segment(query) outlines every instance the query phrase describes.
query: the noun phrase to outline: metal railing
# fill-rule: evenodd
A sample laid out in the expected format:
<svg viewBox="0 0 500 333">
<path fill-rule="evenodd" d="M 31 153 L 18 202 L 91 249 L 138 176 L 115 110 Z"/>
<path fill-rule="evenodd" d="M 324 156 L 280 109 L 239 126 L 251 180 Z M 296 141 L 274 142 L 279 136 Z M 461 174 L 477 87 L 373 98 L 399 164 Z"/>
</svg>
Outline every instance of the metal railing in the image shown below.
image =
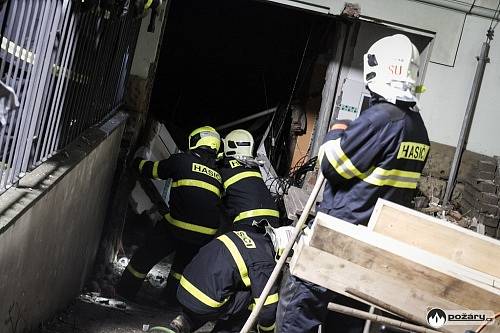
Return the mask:
<svg viewBox="0 0 500 333">
<path fill-rule="evenodd" d="M 83 2 L 71 0 L 9 0 L 0 7 L 0 81 L 14 90 L 18 100 L 18 108 L 11 111 L 0 125 L 0 193 L 19 181 L 25 174 L 52 156 L 71 142 L 89 127 L 102 121 L 121 105 L 127 78 L 140 26 L 140 20 L 133 18 L 131 13 L 121 8 L 105 10 L 95 6 L 85 8 Z"/>
</svg>

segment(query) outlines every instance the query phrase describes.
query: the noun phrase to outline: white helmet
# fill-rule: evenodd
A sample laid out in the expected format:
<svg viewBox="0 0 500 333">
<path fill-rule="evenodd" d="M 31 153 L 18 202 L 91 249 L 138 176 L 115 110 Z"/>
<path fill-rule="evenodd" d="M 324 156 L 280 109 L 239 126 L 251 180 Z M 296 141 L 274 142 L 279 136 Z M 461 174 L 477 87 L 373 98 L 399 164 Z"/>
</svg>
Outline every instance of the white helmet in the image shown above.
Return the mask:
<svg viewBox="0 0 500 333">
<path fill-rule="evenodd" d="M 365 83 L 371 91 L 383 97 L 389 102 L 394 104 L 397 100 L 411 102 L 418 102 L 416 85 L 418 80 L 420 63 L 418 50 L 408 37 L 401 34 L 397 34 L 392 36 L 382 38 L 373 44 L 364 56 L 364 79 Z"/>
<path fill-rule="evenodd" d="M 241 129 L 231 131 L 225 138 L 224 141 L 224 152 L 225 156 L 229 157 L 242 158 L 253 158 L 253 152 L 254 140 L 252 134 L 245 130 Z"/>
</svg>

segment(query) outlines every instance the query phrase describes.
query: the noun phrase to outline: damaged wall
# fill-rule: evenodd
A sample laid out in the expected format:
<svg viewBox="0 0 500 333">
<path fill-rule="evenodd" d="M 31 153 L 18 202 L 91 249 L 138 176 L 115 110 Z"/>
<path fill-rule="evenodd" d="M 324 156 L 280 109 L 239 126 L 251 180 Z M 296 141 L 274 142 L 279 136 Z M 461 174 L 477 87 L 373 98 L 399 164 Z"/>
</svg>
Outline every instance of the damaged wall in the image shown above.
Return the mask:
<svg viewBox="0 0 500 333">
<path fill-rule="evenodd" d="M 455 189 L 451 200 L 455 207 L 465 216 L 469 218 L 476 218 L 478 222 L 484 225 L 484 234 L 493 237 L 500 238 L 499 222 L 500 218 L 500 159 L 465 150 L 462 160 Z M 444 195 L 455 150 L 455 147 L 432 142 L 428 161 L 419 182 L 419 190 L 428 198 L 437 198 L 441 199 Z"/>
<path fill-rule="evenodd" d="M 99 128 L 92 128 L 62 152 L 36 169 L 21 180 L 18 188 L 12 188 L 3 194 L 0 203 L 0 266 L 2 270 L 0 277 L 0 332 L 21 332 L 31 329 L 35 331 L 39 323 L 67 305 L 79 292 L 93 265 L 100 238 L 121 139 L 126 117 L 120 113 Z"/>
</svg>

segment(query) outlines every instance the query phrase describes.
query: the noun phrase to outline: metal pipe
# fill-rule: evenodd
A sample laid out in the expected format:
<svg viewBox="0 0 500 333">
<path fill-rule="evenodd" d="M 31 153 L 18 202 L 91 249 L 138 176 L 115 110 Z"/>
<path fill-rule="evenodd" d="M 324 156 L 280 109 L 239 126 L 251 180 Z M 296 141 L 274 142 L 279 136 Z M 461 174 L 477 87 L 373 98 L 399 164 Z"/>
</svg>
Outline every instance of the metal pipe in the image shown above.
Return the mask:
<svg viewBox="0 0 500 333">
<path fill-rule="evenodd" d="M 490 19 L 494 19 L 499 20 L 499 18 L 496 14 L 494 9 L 487 8 L 479 6 L 475 6 L 471 9 L 471 4 L 463 2 L 454 1 L 446 0 L 409 0 L 411 1 L 418 2 L 445 8 L 482 17 Z"/>
<path fill-rule="evenodd" d="M 466 147 L 468 138 L 474 115 L 480 90 L 485 70 L 486 65 L 489 61 L 489 51 L 490 47 L 489 42 L 483 42 L 480 56 L 478 58 L 478 63 L 472 86 L 470 95 L 459 138 L 452 164 L 449 178 L 447 184 L 445 194 L 443 200 L 443 207 L 447 206 L 450 201 L 455 184 L 463 153 Z"/>
<path fill-rule="evenodd" d="M 242 118 L 226 124 L 219 126 L 216 127 L 217 130 L 221 130 L 232 127 L 251 120 L 262 117 L 269 114 L 273 113 L 276 111 L 277 107 L 275 107 L 270 109 L 262 111 L 252 115 Z"/>
<path fill-rule="evenodd" d="M 252 328 L 268 296 L 271 289 L 275 283 L 288 256 L 296 240 L 301 233 L 310 211 L 313 205 L 315 204 L 317 196 L 325 181 L 324 176 L 319 169 L 317 179 L 314 187 L 305 205 L 301 215 L 295 227 L 292 237 L 281 255 L 279 260 L 277 263 L 258 300 L 250 315 L 240 333 L 248 333 Z"/>
<path fill-rule="evenodd" d="M 410 332 L 425 333 L 440 333 L 440 332 L 420 326 L 408 323 L 398 320 L 379 315 L 372 314 L 367 312 L 333 303 L 328 303 L 328 310 L 336 312 L 358 318 L 384 324 L 405 330 Z"/>
</svg>

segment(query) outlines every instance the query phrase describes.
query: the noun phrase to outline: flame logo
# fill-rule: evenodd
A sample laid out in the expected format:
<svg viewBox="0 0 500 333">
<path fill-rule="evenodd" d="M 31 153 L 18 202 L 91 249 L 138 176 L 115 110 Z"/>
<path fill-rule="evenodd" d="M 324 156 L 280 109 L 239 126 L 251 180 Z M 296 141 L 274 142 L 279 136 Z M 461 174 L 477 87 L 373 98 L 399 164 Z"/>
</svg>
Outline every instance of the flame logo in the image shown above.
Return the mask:
<svg viewBox="0 0 500 333">
<path fill-rule="evenodd" d="M 438 308 L 433 308 L 428 312 L 427 317 L 427 321 L 430 326 L 434 328 L 439 328 L 444 326 L 447 320 L 446 319 L 446 314 L 442 309 Z"/>
</svg>

